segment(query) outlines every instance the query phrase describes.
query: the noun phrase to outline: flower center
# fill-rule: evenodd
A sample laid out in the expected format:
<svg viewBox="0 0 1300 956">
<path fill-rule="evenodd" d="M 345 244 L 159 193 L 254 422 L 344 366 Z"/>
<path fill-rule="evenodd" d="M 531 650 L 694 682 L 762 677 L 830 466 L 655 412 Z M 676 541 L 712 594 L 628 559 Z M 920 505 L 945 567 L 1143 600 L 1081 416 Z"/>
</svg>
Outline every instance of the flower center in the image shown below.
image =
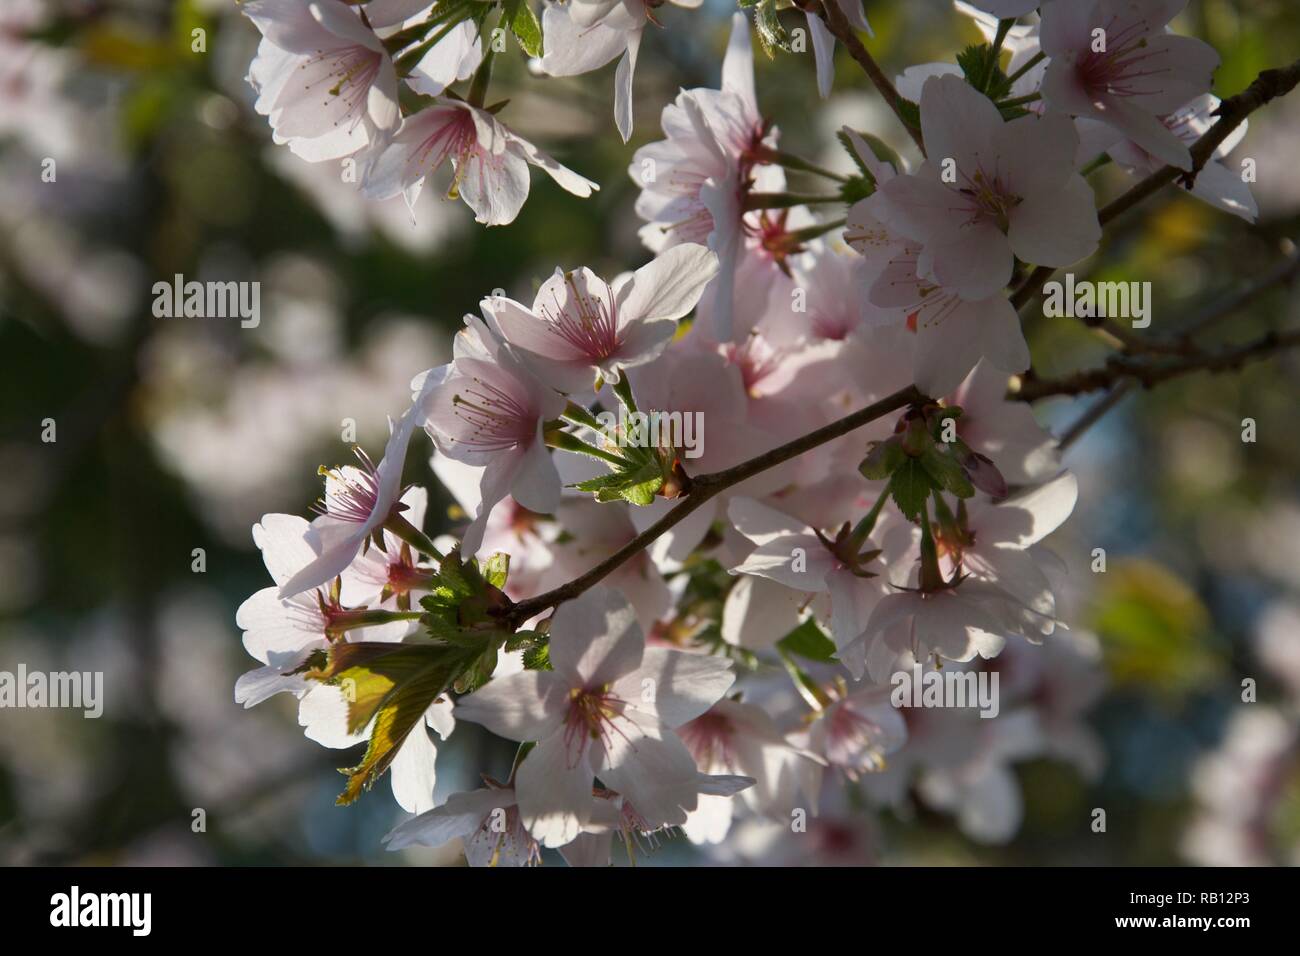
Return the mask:
<svg viewBox="0 0 1300 956">
<path fill-rule="evenodd" d="M 358 123 L 363 115 L 370 88 L 379 70 L 382 60 L 382 55 L 363 46 L 357 45 L 339 49 L 320 51 L 305 60 L 300 69 L 316 64 L 328 64 L 328 71 L 305 86 L 308 91 L 319 91 L 324 85 L 327 98 L 324 105 L 332 106 L 331 100 L 338 99 L 345 105 L 346 114 L 353 117 L 352 126 Z"/>
<path fill-rule="evenodd" d="M 326 491 L 321 500 L 311 509 L 316 513 L 355 523 L 362 524 L 370 520 L 378 503 L 380 488 L 380 481 L 376 466 L 361 447 L 355 447 L 354 452 L 360 464 L 359 468 L 348 471 L 321 467 L 318 474 L 334 480 L 326 482 Z"/>
<path fill-rule="evenodd" d="M 994 223 L 1004 233 L 1009 229 L 1009 214 L 1021 201 L 997 175 L 989 176 L 982 168 L 976 170 L 973 175 L 963 177 L 963 184 L 958 191 L 967 197 L 969 217 L 966 224 L 971 225 L 986 222 Z"/>
<path fill-rule="evenodd" d="M 568 768 L 576 767 L 583 758 L 590 741 L 600 741 L 607 746 L 617 735 L 627 740 L 626 736 L 614 722 L 614 718 L 622 716 L 625 702 L 611 694 L 608 684 L 594 689 L 575 689 L 571 691 L 569 705 L 565 721 L 564 739 Z"/>
<path fill-rule="evenodd" d="M 678 729 L 678 734 L 700 767 L 709 770 L 716 768 L 730 769 L 735 766 L 733 747 L 735 729 L 731 721 L 722 714 L 707 712 Z"/>
<path fill-rule="evenodd" d="M 605 284 L 605 297 L 585 294 L 578 289 L 573 273 L 566 273 L 565 281 L 570 291 L 569 301 L 562 306 L 557 297 L 553 309 L 543 309 L 541 313 L 551 331 L 595 363 L 605 360 L 615 354 L 620 344 L 617 311 L 612 290 Z"/>
<path fill-rule="evenodd" d="M 455 415 L 467 424 L 467 429 L 451 440 L 473 450 L 483 452 L 500 451 L 527 444 L 533 439 L 535 414 L 505 389 L 479 378 L 474 378 L 464 391 L 453 396 Z"/>
<path fill-rule="evenodd" d="M 1091 50 L 1079 60 L 1076 66 L 1077 78 L 1091 96 L 1106 93 L 1124 98 L 1153 92 L 1153 84 L 1144 81 L 1169 71 L 1166 69 L 1151 69 L 1149 62 L 1151 55 L 1147 35 L 1150 31 L 1149 24 L 1140 19 L 1117 31 L 1112 29 L 1114 22 L 1113 18 L 1105 29 L 1106 49 L 1103 53 Z"/>
</svg>

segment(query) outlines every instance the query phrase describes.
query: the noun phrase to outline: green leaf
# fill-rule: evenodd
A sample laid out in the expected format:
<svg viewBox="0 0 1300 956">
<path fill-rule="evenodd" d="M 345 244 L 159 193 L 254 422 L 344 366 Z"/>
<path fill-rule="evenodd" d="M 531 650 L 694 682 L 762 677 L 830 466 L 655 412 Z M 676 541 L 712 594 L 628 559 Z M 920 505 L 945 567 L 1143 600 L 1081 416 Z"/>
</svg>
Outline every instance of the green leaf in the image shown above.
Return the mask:
<svg viewBox="0 0 1300 956">
<path fill-rule="evenodd" d="M 918 520 L 922 513 L 931 490 L 936 486 L 919 459 L 909 458 L 894 471 L 891 479 L 890 490 L 895 502 L 905 517 L 913 521 Z"/>
<path fill-rule="evenodd" d="M 540 670 L 544 671 L 552 669 L 549 659 L 549 643 L 542 643 L 529 648 L 523 656 L 524 667 L 528 670 Z"/>
<path fill-rule="evenodd" d="M 545 636 L 538 632 L 521 630 L 516 632 L 508 637 L 503 648 L 508 652 L 513 652 L 530 648 L 539 643 L 545 643 Z"/>
<path fill-rule="evenodd" d="M 960 464 L 948 454 L 931 445 L 921 456 L 920 461 L 926 472 L 941 488 L 961 498 L 969 498 L 974 495 L 975 489 Z"/>
<path fill-rule="evenodd" d="M 510 559 L 509 553 L 494 553 L 482 567 L 482 574 L 487 582 L 498 589 L 503 589 L 507 583 Z"/>
<path fill-rule="evenodd" d="M 912 101 L 900 97 L 898 103 L 898 111 L 903 121 L 911 128 L 918 131 L 921 129 L 921 122 L 919 105 Z"/>
<path fill-rule="evenodd" d="M 369 741 L 362 763 L 340 771 L 348 775 L 347 786 L 336 802 L 346 805 L 352 802 L 387 770 L 405 739 L 420 722 L 429 706 L 449 689 L 457 676 L 478 654 L 459 648 L 425 642 L 402 644 L 363 642 L 332 644 L 325 666 L 307 676 L 341 687 L 348 700 L 348 731 L 355 733 L 374 721 Z"/>
<path fill-rule="evenodd" d="M 969 83 L 977 90 L 985 94 L 995 101 L 1005 98 L 1011 90 L 1011 82 L 999 66 L 999 56 L 990 43 L 970 46 L 957 55 L 957 62 Z"/>
<path fill-rule="evenodd" d="M 761 0 L 755 8 L 755 26 L 764 52 L 772 59 L 777 48 L 787 52 L 793 52 L 789 35 L 781 23 L 777 14 L 775 0 Z"/>
<path fill-rule="evenodd" d="M 645 506 L 651 504 L 665 481 L 658 459 L 651 458 L 627 469 L 622 469 L 578 483 L 574 487 L 581 491 L 594 493 L 597 501 L 604 502 L 624 500 L 636 505 Z"/>
<path fill-rule="evenodd" d="M 907 460 L 907 456 L 897 438 L 891 438 L 874 445 L 859 465 L 859 471 L 867 480 L 882 480 L 890 477 L 897 468 Z"/>
<path fill-rule="evenodd" d="M 778 642 L 778 647 L 785 652 L 813 661 L 830 663 L 836 661 L 836 646 L 811 617 L 802 623 Z"/>
<path fill-rule="evenodd" d="M 482 651 L 456 679 L 453 684 L 453 689 L 459 694 L 470 693 L 488 682 L 496 668 L 499 657 L 499 648 L 506 638 L 503 634 L 500 638 L 490 641 L 488 647 Z"/>
<path fill-rule="evenodd" d="M 542 57 L 543 40 L 541 24 L 526 0 L 507 0 L 504 9 L 504 18 L 524 51 L 531 57 Z"/>
</svg>

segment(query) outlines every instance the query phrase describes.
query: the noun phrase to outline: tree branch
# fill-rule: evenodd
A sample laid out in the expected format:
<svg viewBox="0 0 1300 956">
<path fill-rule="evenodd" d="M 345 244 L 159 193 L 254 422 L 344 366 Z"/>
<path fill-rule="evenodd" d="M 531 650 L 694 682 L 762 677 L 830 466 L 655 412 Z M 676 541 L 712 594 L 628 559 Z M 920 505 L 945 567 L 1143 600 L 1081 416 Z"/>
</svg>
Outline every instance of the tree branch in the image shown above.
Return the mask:
<svg viewBox="0 0 1300 956">
<path fill-rule="evenodd" d="M 1168 380 L 1199 371 L 1220 372 L 1237 369 L 1250 361 L 1266 357 L 1286 349 L 1300 346 L 1300 329 L 1282 333 L 1273 331 L 1248 344 L 1214 354 L 1200 354 L 1177 361 L 1162 363 L 1142 362 L 1128 355 L 1112 355 L 1103 367 L 1084 370 L 1058 379 L 1036 379 L 1024 381 L 1014 397 L 1028 402 L 1056 395 L 1075 396 L 1109 388 L 1126 379 L 1131 379 L 1147 388 Z"/>
<path fill-rule="evenodd" d="M 861 67 L 903 125 L 924 156 L 925 148 L 921 132 L 909 121 L 903 104 L 906 102 L 860 40 L 844 13 L 839 8 L 837 0 L 822 0 L 822 2 L 800 3 L 801 8 L 808 12 L 813 12 L 820 17 L 834 37 L 844 44 L 851 56 Z"/>
<path fill-rule="evenodd" d="M 514 627 L 543 611 L 575 598 L 596 584 L 719 493 L 753 476 L 797 457 L 825 443 L 843 436 L 891 412 L 928 399 L 913 387 L 909 386 L 838 420 L 730 468 L 691 478 L 687 496 L 661 518 L 614 553 L 580 576 L 543 594 L 506 606 L 500 616 Z"/>
<path fill-rule="evenodd" d="M 1191 340 L 1193 336 L 1207 329 L 1251 302 L 1273 285 L 1286 284 L 1300 271 L 1300 252 L 1293 245 L 1288 255 L 1261 277 L 1221 297 L 1198 314 L 1181 329 L 1175 342 L 1160 342 L 1160 349 L 1153 349 L 1154 341 L 1143 339 L 1144 345 L 1149 351 L 1172 351 L 1187 355 L 1202 355 L 1206 354 Z M 1059 438 L 1058 447 L 1062 450 L 1069 448 L 1090 428 L 1120 403 L 1134 388 L 1137 382 L 1135 378 L 1125 378 L 1119 382 L 1101 399 L 1088 408 Z"/>
</svg>

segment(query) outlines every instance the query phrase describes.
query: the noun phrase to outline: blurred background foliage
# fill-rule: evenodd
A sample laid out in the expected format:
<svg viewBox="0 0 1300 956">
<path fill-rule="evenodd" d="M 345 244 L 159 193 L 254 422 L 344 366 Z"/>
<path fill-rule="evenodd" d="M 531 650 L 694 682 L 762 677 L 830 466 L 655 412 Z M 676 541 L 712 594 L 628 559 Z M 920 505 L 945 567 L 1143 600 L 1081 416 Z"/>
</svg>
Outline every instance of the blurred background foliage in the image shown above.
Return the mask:
<svg viewBox="0 0 1300 956">
<path fill-rule="evenodd" d="M 567 81 L 533 76 L 518 49 L 499 60 L 492 98 L 510 97 L 503 119 L 603 188 L 584 203 L 537 177 L 520 218 L 508 228 L 480 228 L 466 207 L 425 191 L 414 227 L 400 201 L 365 204 L 329 165 L 311 168 L 272 144 L 244 79 L 258 36 L 233 3 L 198 0 L 38 2 L 34 46 L 5 45 L 0 106 L 0 475 L 0 667 L 103 669 L 108 705 L 97 722 L 64 712 L 0 712 L 0 862 L 129 863 L 435 862 L 455 853 L 385 854 L 377 841 L 401 812 L 384 792 L 345 810 L 332 806 L 344 757 L 301 738 L 287 698 L 246 713 L 232 702 L 233 679 L 248 665 L 233 618 L 238 602 L 266 582 L 247 529 L 265 511 L 303 512 L 318 492 L 316 464 L 344 460 L 343 420 L 354 419 L 362 445 L 377 447 L 414 374 L 445 359 L 462 315 L 497 287 L 521 295 L 559 264 L 617 272 L 643 262 L 627 164 L 636 145 L 659 138 L 658 113 L 680 87 L 716 85 L 729 7 L 711 0 L 700 13 L 665 7 L 640 56 L 634 142 L 623 146 L 612 126 L 612 68 Z M 1260 664 L 1258 636 L 1271 626 L 1298 657 L 1295 608 L 1300 587 L 1296 355 L 1221 376 L 1197 375 L 1127 399 L 1069 452 L 1084 500 L 1056 542 L 1075 570 L 1068 620 L 1099 635 L 1111 686 L 1091 715 L 1109 756 L 1103 776 L 1090 786 L 1065 765 L 1040 760 L 1018 767 L 1027 812 L 1018 837 L 1004 848 L 978 847 L 939 814 L 886 815 L 867 826 L 873 857 L 887 862 L 1168 864 L 1208 858 L 1196 845 L 1194 818 L 1217 812 L 1195 785 L 1198 764 L 1217 750 L 1242 707 L 1277 707 L 1294 725 L 1293 689 Z M 1300 96 L 1257 114 L 1239 154 L 1258 160 L 1261 221 L 1254 227 L 1169 190 L 1120 222 L 1088 271 L 1097 278 L 1154 282 L 1156 332 L 1176 329 L 1208 301 L 1269 269 L 1300 232 Z M 832 99 L 818 103 L 810 54 L 757 55 L 759 100 L 789 149 L 846 170 L 832 133 L 846 123 L 905 148 L 896 125 L 842 50 Z M 1237 93 L 1263 68 L 1292 61 L 1300 48 L 1300 8 L 1290 0 L 1194 0 L 1178 25 L 1221 51 L 1216 93 Z M 874 50 L 888 71 L 952 56 L 979 33 L 943 0 L 869 0 Z M 173 276 L 261 281 L 263 321 L 253 330 L 231 320 L 153 318 L 150 287 Z M 1029 329 L 1037 371 L 1046 377 L 1103 361 L 1107 348 L 1077 321 L 1034 319 Z M 505 776 L 512 750 L 465 727 L 439 750 L 439 796 L 472 785 L 477 768 Z M 1210 341 L 1242 341 L 1295 320 L 1297 293 L 1281 287 L 1215 326 Z M 1295 752 L 1259 837 L 1274 860 L 1293 859 L 1300 822 Z M 1040 411 L 1059 430 L 1088 403 L 1054 400 Z M 446 494 L 433 483 L 432 529 L 451 527 Z M 700 858 L 679 839 L 648 860 L 651 864 Z M 1095 178 L 1104 199 L 1124 188 L 1125 174 L 1111 167 Z M 1109 809 L 1106 837 L 1083 825 L 1093 807 Z M 1241 679 L 1258 679 L 1260 704 L 1241 703 Z M 421 455 L 412 456 L 409 480 L 431 482 Z M 40 181 L 42 158 L 57 159 L 57 182 Z M 1106 549 L 1106 573 L 1088 573 L 1094 548 Z M 1242 419 L 1256 420 L 1257 442 L 1241 442 Z M 44 419 L 57 421 L 57 442 L 39 441 Z M 191 832 L 194 808 L 206 810 L 206 833 Z M 194 548 L 205 550 L 206 571 L 192 571 Z"/>
</svg>

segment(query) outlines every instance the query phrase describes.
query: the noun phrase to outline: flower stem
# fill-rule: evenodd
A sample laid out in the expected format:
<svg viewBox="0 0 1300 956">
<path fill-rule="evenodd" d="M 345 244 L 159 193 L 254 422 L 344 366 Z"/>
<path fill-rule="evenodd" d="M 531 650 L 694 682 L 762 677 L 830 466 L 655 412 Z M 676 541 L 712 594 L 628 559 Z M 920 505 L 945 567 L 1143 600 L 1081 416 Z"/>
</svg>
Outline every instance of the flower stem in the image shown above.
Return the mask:
<svg viewBox="0 0 1300 956">
<path fill-rule="evenodd" d="M 1012 84 L 1026 74 L 1045 58 L 1046 54 L 1040 51 L 1032 57 L 1018 69 L 1007 78 Z"/>
<path fill-rule="evenodd" d="M 855 549 L 860 550 L 863 543 L 868 539 L 874 528 L 886 502 L 890 495 L 892 480 L 882 490 L 879 496 L 867 514 L 857 523 L 852 532 L 851 538 Z"/>
<path fill-rule="evenodd" d="M 555 430 L 546 432 L 546 444 L 550 447 L 585 455 L 605 461 L 619 468 L 626 468 L 630 463 L 620 456 L 585 442 L 576 436 L 568 432 Z"/>
<path fill-rule="evenodd" d="M 837 195 L 806 195 L 787 193 L 774 193 L 752 192 L 745 197 L 744 207 L 746 211 L 779 208 L 790 208 L 795 206 L 842 202 L 842 198 Z"/>
<path fill-rule="evenodd" d="M 822 688 L 796 663 L 791 655 L 785 649 L 778 647 L 778 653 L 796 689 L 807 704 L 815 711 L 820 711 L 826 708 L 831 702 L 830 698 Z"/>
<path fill-rule="evenodd" d="M 1026 105 L 1041 100 L 1041 92 L 1036 92 L 1022 96 L 1004 100 L 997 105 L 1002 108 L 1013 107 Z"/>
<path fill-rule="evenodd" d="M 393 513 L 382 526 L 396 537 L 429 556 L 436 559 L 441 560 L 444 556 L 433 544 L 431 539 L 399 513 Z"/>
<path fill-rule="evenodd" d="M 638 410 L 633 394 L 630 382 L 625 371 L 620 377 L 619 382 L 612 386 L 613 390 L 618 398 L 630 413 L 636 413 Z"/>
<path fill-rule="evenodd" d="M 783 151 L 764 146 L 760 146 L 754 153 L 756 158 L 763 162 L 782 166 L 787 169 L 815 174 L 840 183 L 847 183 L 852 178 L 834 172 L 793 154 Z"/>
<path fill-rule="evenodd" d="M 562 418 L 570 422 L 584 426 L 596 431 L 601 431 L 603 426 L 589 410 L 574 402 L 570 401 L 561 415 Z"/>
<path fill-rule="evenodd" d="M 999 56 L 1004 42 L 1010 30 L 1015 25 L 1015 17 L 999 20 L 996 34 L 992 44 L 993 50 L 993 55 L 995 59 Z"/>
</svg>

